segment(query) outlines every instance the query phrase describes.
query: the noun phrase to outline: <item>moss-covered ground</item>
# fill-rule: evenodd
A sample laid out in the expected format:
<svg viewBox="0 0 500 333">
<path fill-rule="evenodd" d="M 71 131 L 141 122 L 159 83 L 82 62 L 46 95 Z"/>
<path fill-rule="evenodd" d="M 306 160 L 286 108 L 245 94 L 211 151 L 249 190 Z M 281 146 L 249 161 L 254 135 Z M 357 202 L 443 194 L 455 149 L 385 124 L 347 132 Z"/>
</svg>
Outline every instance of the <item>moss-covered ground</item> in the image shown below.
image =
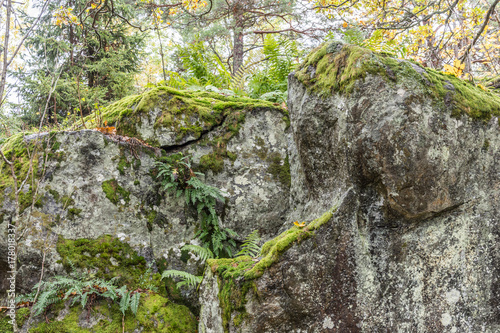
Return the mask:
<svg viewBox="0 0 500 333">
<path fill-rule="evenodd" d="M 328 96 L 335 92 L 349 94 L 354 91 L 357 81 L 364 80 L 369 74 L 383 77 L 389 85 L 406 82 L 419 83 L 424 96 L 431 96 L 434 100 L 438 107 L 451 110 L 453 116 L 458 117 L 465 114 L 474 119 L 488 120 L 493 116 L 500 116 L 500 96 L 491 90 L 481 88 L 470 82 L 442 72 L 423 67 L 417 63 L 395 59 L 390 54 L 376 53 L 358 46 L 334 42 L 321 45 L 310 54 L 297 70 L 295 76 L 311 90 L 323 96 Z"/>
<path fill-rule="evenodd" d="M 195 317 L 186 306 L 173 303 L 166 297 L 153 293 L 141 293 L 140 303 L 136 315 L 128 311 L 123 319 L 118 304 L 102 299 L 96 301 L 91 308 L 91 315 L 96 321 L 92 327 L 88 328 L 84 325 L 80 326 L 80 322 L 85 320 L 87 313 L 82 314 L 83 310 L 79 303 L 69 308 L 69 312 L 60 320 L 55 319 L 59 313 L 64 307 L 59 306 L 51 312 L 46 319 L 30 327 L 29 333 L 116 333 L 124 331 L 129 333 L 134 332 L 153 333 L 188 333 L 197 331 L 197 322 Z M 12 332 L 8 319 L 0 315 L 0 332 Z M 29 314 L 28 308 L 18 310 L 18 325 L 21 326 L 27 316 L 19 316 L 25 313 Z"/>
<path fill-rule="evenodd" d="M 287 250 L 295 244 L 298 244 L 314 235 L 314 231 L 318 229 L 332 218 L 334 208 L 303 227 L 294 226 L 263 245 L 260 254 L 259 259 L 255 259 L 249 256 L 243 256 L 227 259 L 209 259 L 207 262 L 210 268 L 219 278 L 219 299 L 222 310 L 223 325 L 227 332 L 233 311 L 239 312 L 233 320 L 233 324 L 238 326 L 246 318 L 245 307 L 247 293 L 252 289 L 258 297 L 258 292 L 254 280 L 262 276 L 266 269 L 270 267 L 279 260 L 280 256 Z"/>
</svg>

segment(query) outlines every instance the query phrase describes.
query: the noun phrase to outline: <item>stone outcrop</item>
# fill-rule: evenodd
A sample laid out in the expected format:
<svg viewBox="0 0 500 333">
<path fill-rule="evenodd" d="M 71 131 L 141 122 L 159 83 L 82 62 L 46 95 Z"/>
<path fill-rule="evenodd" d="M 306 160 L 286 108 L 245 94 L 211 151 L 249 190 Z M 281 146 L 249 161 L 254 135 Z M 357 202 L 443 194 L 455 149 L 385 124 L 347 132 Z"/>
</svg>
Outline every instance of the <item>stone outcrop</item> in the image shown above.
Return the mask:
<svg viewBox="0 0 500 333">
<path fill-rule="evenodd" d="M 108 280 L 117 276 L 130 290 L 155 289 L 156 293 L 144 293 L 137 318 L 127 316 L 123 324 L 116 304 L 96 303 L 94 312 L 61 305 L 49 314 L 52 326 L 37 317 L 33 325 L 38 331 L 84 329 L 97 332 L 99 327 L 112 331 L 194 331 L 198 317 L 198 332 L 496 332 L 500 330 L 500 293 L 499 130 L 500 98 L 490 91 L 445 74 L 355 46 L 332 42 L 318 47 L 289 78 L 288 112 L 271 103 L 202 92 L 185 92 L 162 86 L 118 102 L 105 109 L 101 120 L 116 128 L 117 135 L 107 135 L 107 129 L 20 135 L 2 145 L 22 179 L 29 169 L 29 150 L 36 146 L 35 178 L 25 183 L 19 196 L 25 231 L 20 230 L 18 292 L 27 293 L 39 279 L 43 264 L 45 277 L 69 274 L 74 267 Z M 184 244 L 197 244 L 196 233 L 199 223 L 196 211 L 181 198 L 164 195 L 156 178 L 155 162 L 179 152 L 192 156 L 193 168 L 205 174 L 203 181 L 224 191 L 226 200 L 216 206 L 221 226 L 237 231 L 239 242 L 257 228 L 265 241 L 258 257 L 242 256 L 229 259 L 209 259 L 206 268 L 199 257 L 180 250 Z M 1 164 L 0 229 L 4 232 L 15 211 L 12 181 L 6 164 Z M 199 293 L 174 287 L 172 280 L 159 280 L 164 269 L 177 269 L 204 276 Z M 0 257 L 0 283 L 4 283 L 8 263 Z M 5 252 L 7 237 L 1 236 L 0 249 Z"/>
<path fill-rule="evenodd" d="M 193 291 L 181 289 L 182 298 L 178 295 L 172 282 L 160 283 L 159 273 L 166 269 L 177 269 L 200 275 L 204 269 L 199 258 L 181 249 L 184 244 L 200 244 L 195 235 L 199 224 L 196 210 L 185 203 L 184 197 L 176 198 L 163 192 L 156 177 L 155 162 L 163 156 L 180 152 L 191 157 L 194 170 L 205 173 L 204 181 L 223 190 L 226 201 L 216 204 L 221 226 L 235 230 L 240 241 L 256 228 L 268 239 L 274 236 L 283 223 L 287 212 L 290 180 L 287 150 L 287 112 L 271 103 L 243 98 L 234 98 L 212 93 L 181 92 L 161 86 L 140 96 L 132 96 L 105 109 L 102 116 L 109 126 L 116 126 L 118 135 L 110 135 L 94 130 L 55 132 L 13 137 L 4 146 L 7 156 L 15 160 L 17 170 L 24 177 L 29 167 L 28 148 L 31 153 L 36 146 L 34 187 L 25 185 L 21 194 L 22 225 L 27 227 L 19 243 L 17 293 L 28 293 L 39 280 L 43 265 L 45 278 L 70 273 L 74 267 L 108 279 L 118 276 L 121 283 L 140 288 L 145 275 L 169 299 L 187 304 L 197 313 L 197 300 Z M 0 193 L 0 251 L 7 253 L 7 223 L 14 217 L 15 199 L 9 167 L 3 163 Z M 7 269 L 0 270 L 0 283 L 6 282 Z M 0 266 L 7 268 L 7 257 L 1 257 Z"/>
<path fill-rule="evenodd" d="M 500 232 L 499 210 L 500 140 L 499 129 L 500 99 L 495 95 L 451 76 L 353 46 L 333 42 L 316 49 L 298 70 L 289 77 L 289 107 L 292 139 L 289 148 L 291 177 L 290 212 L 287 226 L 279 237 L 265 244 L 260 257 L 209 261 L 208 270 L 216 277 L 205 279 L 202 286 L 200 332 L 495 332 L 500 330 L 499 238 Z M 293 227 L 292 221 L 306 221 L 306 228 Z M 218 299 L 221 312 L 214 311 L 213 301 Z M 214 278 L 219 282 L 214 291 Z"/>
</svg>

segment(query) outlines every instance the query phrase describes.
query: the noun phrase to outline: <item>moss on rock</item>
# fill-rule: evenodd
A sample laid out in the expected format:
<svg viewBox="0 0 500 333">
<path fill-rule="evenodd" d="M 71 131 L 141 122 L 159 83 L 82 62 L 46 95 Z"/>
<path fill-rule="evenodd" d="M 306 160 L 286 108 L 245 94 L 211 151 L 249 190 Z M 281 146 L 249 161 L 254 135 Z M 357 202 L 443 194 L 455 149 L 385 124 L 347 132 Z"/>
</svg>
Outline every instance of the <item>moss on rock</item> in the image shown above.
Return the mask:
<svg viewBox="0 0 500 333">
<path fill-rule="evenodd" d="M 59 238 L 57 245 L 57 250 L 61 257 L 61 263 L 67 272 L 71 272 L 73 266 L 77 269 L 82 269 L 94 271 L 97 277 L 109 280 L 114 277 L 119 277 L 119 284 L 126 284 L 131 291 L 137 288 L 146 288 L 142 285 L 146 280 L 148 285 L 153 285 L 160 293 L 165 294 L 165 285 L 161 280 L 160 274 L 153 274 L 148 277 L 144 276 L 148 268 L 147 261 L 126 243 L 109 235 L 105 235 L 95 239 L 80 239 L 74 240 Z"/>
<path fill-rule="evenodd" d="M 104 192 L 106 196 L 113 204 L 118 205 L 119 201 L 119 200 L 123 199 L 127 204 L 130 200 L 130 192 L 126 191 L 125 189 L 121 187 L 115 179 L 111 179 L 103 182 L 102 185 L 103 192 Z"/>
<path fill-rule="evenodd" d="M 322 45 L 315 49 L 306 59 L 295 73 L 295 77 L 313 91 L 323 96 L 327 96 L 335 92 L 349 94 L 355 89 L 356 82 L 364 79 L 369 75 L 377 75 L 383 77 L 386 82 L 391 85 L 402 82 L 419 83 L 424 95 L 433 97 L 438 106 L 451 110 L 453 116 L 467 115 L 474 119 L 489 120 L 492 115 L 500 116 L 500 96 L 491 91 L 482 89 L 474 84 L 451 75 L 427 68 L 423 68 L 420 64 L 409 61 L 396 59 L 387 54 L 373 52 L 358 46 L 345 44 L 338 42 L 330 42 Z"/>
<path fill-rule="evenodd" d="M 26 184 L 35 184 L 34 180 L 38 175 L 39 158 L 43 156 L 40 145 L 35 146 L 35 142 L 26 143 L 24 140 L 24 133 L 18 133 L 8 138 L 2 147 L 2 151 L 7 159 L 13 163 L 14 171 L 19 184 L 25 179 L 27 179 Z M 2 159 L 0 159 L 0 206 L 4 200 L 5 192 L 6 188 L 11 188 L 9 196 L 10 200 L 15 200 L 14 187 L 14 179 L 12 175 L 11 167 Z M 31 187 L 27 190 L 19 192 L 20 211 L 22 212 L 33 204 L 42 204 L 39 201 L 40 197 L 32 198 L 36 190 Z M 27 152 L 29 148 L 30 153 Z"/>
<path fill-rule="evenodd" d="M 11 318 L 7 316 L 5 311 L 1 311 L 0 314 L 0 333 L 4 333 L 13 332 L 13 329 L 11 323 Z M 21 328 L 29 317 L 30 313 L 30 309 L 26 307 L 27 308 L 21 308 L 16 310 L 16 323 L 19 329 L 20 328 Z"/>
<path fill-rule="evenodd" d="M 117 168 L 119 171 L 120 175 L 125 175 L 125 169 L 130 167 L 131 165 L 130 161 L 129 163 L 128 161 L 124 154 L 122 154 L 124 153 L 120 154 L 120 158 L 118 163 Z"/>
<path fill-rule="evenodd" d="M 153 333 L 183 333 L 196 332 L 197 324 L 195 316 L 185 306 L 172 303 L 166 298 L 160 295 L 152 293 L 142 293 L 136 317 L 131 312 L 127 312 L 122 324 L 122 314 L 119 308 L 118 304 L 109 302 L 104 300 L 99 300 L 92 308 L 91 315 L 93 318 L 93 325 L 90 329 L 84 319 L 88 316 L 80 306 L 76 305 L 70 308 L 68 313 L 60 320 L 54 319 L 48 323 L 44 321 L 30 329 L 29 333 L 47 333 L 51 332 L 58 333 L 64 332 L 85 333 L 95 332 L 106 333 L 115 333 L 124 331 L 130 333 L 139 331 L 144 333 L 148 332 Z"/>
<path fill-rule="evenodd" d="M 82 209 L 74 208 L 69 208 L 68 211 L 68 219 L 73 220 L 77 216 L 79 216 L 82 211 Z"/>
<path fill-rule="evenodd" d="M 270 163 L 267 171 L 274 176 L 274 178 L 280 182 L 284 187 L 290 188 L 291 184 L 291 179 L 289 159 L 288 154 L 284 160 L 278 152 L 274 152 L 268 156 L 268 160 Z"/>
<path fill-rule="evenodd" d="M 262 247 L 260 254 L 261 260 L 255 261 L 251 256 L 244 256 L 228 259 L 209 259 L 207 262 L 210 268 L 219 278 L 219 299 L 222 310 L 223 326 L 227 332 L 233 311 L 238 313 L 232 322 L 241 324 L 242 320 L 246 318 L 245 307 L 247 293 L 252 289 L 257 296 L 258 294 L 254 280 L 262 276 L 267 268 L 277 262 L 283 253 L 295 244 L 299 243 L 314 235 L 314 231 L 318 229 L 331 219 L 336 208 L 334 208 L 308 224 L 308 225 L 302 228 L 295 226 L 284 232 L 277 237 L 265 243 Z"/>
<path fill-rule="evenodd" d="M 159 86 L 140 95 L 130 96 L 119 101 L 105 108 L 102 113 L 102 119 L 112 125 L 116 126 L 118 134 L 141 138 L 137 126 L 141 126 L 143 117 L 149 117 L 152 111 L 159 112 L 154 123 L 154 128 L 167 127 L 177 132 L 177 141 L 190 134 L 198 139 L 203 132 L 221 124 L 228 115 L 235 112 L 252 110 L 262 108 L 278 110 L 288 116 L 287 112 L 280 107 L 270 102 L 242 97 L 232 97 L 210 92 L 192 91 L 182 91 L 166 86 Z M 150 140 L 149 143 L 153 145 L 159 144 Z M 238 130 L 237 126 L 231 130 Z M 91 120 L 90 115 L 86 120 Z"/>
</svg>

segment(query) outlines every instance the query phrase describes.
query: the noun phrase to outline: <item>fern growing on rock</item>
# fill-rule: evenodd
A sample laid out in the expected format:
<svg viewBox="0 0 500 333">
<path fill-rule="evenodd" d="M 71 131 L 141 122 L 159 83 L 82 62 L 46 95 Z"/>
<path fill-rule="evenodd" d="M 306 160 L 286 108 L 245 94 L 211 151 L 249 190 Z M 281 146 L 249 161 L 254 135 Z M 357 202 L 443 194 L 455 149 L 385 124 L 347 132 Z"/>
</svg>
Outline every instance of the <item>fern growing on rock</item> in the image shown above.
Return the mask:
<svg viewBox="0 0 500 333">
<path fill-rule="evenodd" d="M 196 276 L 187 272 L 183 271 L 175 270 L 167 270 L 162 273 L 162 278 L 173 278 L 181 280 L 175 284 L 179 288 L 183 286 L 190 288 L 194 288 L 200 284 L 203 278 L 202 276 Z M 182 247 L 182 250 L 190 251 L 194 253 L 199 256 L 202 261 L 206 261 L 208 259 L 214 259 L 214 254 L 207 248 L 202 247 L 195 245 L 186 245 Z"/>
<path fill-rule="evenodd" d="M 208 248 L 218 257 L 226 256 L 231 257 L 236 244 L 233 238 L 237 236 L 235 232 L 228 228 L 222 228 L 219 224 L 219 220 L 215 208 L 217 200 L 225 201 L 220 190 L 201 181 L 199 177 L 205 174 L 193 171 L 189 156 L 184 156 L 181 152 L 170 156 L 161 161 L 157 161 L 155 165 L 158 170 L 157 178 L 160 179 L 161 188 L 165 191 L 173 194 L 178 197 L 184 194 L 186 204 L 193 206 L 197 211 L 200 218 L 200 227 L 196 234 L 206 248 Z"/>
<path fill-rule="evenodd" d="M 115 285 L 117 277 L 113 278 L 108 281 L 97 278 L 91 278 L 87 275 L 73 274 L 73 276 L 56 276 L 46 281 L 41 281 L 34 286 L 32 296 L 35 294 L 36 290 L 40 289 L 39 296 L 33 306 L 33 315 L 41 315 L 50 305 L 69 300 L 71 306 L 78 303 L 84 308 L 88 309 L 92 306 L 93 302 L 99 298 L 104 299 L 108 299 L 115 302 L 119 300 L 120 309 L 124 315 L 129 308 L 133 314 L 136 315 L 140 297 L 140 293 L 127 290 L 126 285 L 119 288 Z"/>
<path fill-rule="evenodd" d="M 126 287 L 127 286 L 122 286 L 121 288 L 117 289 L 117 294 L 121 297 L 119 305 L 121 311 L 123 315 L 124 316 L 127 310 L 130 309 L 133 314 L 136 315 L 138 309 L 140 297 L 140 293 L 136 292 L 137 293 L 132 293 L 132 291 L 128 291 Z"/>
<path fill-rule="evenodd" d="M 238 256 L 250 256 L 254 258 L 258 257 L 261 251 L 261 246 L 259 245 L 261 240 L 258 230 L 255 230 L 249 234 L 245 239 L 242 245 L 241 246 L 241 250 L 235 255 Z"/>
</svg>

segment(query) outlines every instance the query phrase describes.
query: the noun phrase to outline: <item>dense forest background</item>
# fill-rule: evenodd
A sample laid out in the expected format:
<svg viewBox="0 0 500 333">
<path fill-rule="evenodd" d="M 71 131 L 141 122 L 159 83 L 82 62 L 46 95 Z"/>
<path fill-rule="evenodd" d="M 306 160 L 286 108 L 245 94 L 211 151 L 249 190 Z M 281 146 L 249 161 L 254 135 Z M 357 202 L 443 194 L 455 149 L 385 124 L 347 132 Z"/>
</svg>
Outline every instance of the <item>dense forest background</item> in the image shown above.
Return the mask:
<svg viewBox="0 0 500 333">
<path fill-rule="evenodd" d="M 156 85 L 167 85 L 175 88 L 213 91 L 228 95 L 242 95 L 283 104 L 287 97 L 287 76 L 312 48 L 329 39 L 339 39 L 381 52 L 390 53 L 399 58 L 408 58 L 427 66 L 472 81 L 485 89 L 498 89 L 499 52 L 500 46 L 498 0 L 458 0 L 454 1 L 432 0 L 310 0 L 186 0 L 176 1 L 140 0 L 136 2 L 125 0 L 39 0 L 25 1 L 1 0 L 0 21 L 1 35 L 0 58 L 0 140 L 27 128 L 42 130 L 48 127 L 69 128 L 86 115 L 99 112 L 104 107 L 128 95 L 140 93 Z"/>
</svg>

